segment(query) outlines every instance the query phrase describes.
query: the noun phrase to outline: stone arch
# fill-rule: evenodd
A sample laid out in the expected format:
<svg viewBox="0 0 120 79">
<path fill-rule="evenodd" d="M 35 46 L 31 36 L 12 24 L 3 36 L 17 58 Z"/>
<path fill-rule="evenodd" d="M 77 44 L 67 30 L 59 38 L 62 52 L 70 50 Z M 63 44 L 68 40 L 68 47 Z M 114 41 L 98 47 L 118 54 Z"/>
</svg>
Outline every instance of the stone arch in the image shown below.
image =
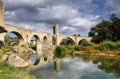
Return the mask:
<svg viewBox="0 0 120 79">
<path fill-rule="evenodd" d="M 34 35 L 32 36 L 30 41 L 36 43 L 34 44 L 38 44 L 40 41 L 40 39 L 38 35 Z"/>
<path fill-rule="evenodd" d="M 54 36 L 52 36 L 52 45 L 57 45 L 57 38 Z"/>
<path fill-rule="evenodd" d="M 88 41 L 85 39 L 80 39 L 78 43 L 79 46 L 80 44 L 83 40 L 84 40 Z"/>
<path fill-rule="evenodd" d="M 66 37 L 62 39 L 60 43 L 60 44 L 64 41 L 65 44 L 69 44 L 72 45 L 76 44 L 74 40 L 70 37 Z"/>
<path fill-rule="evenodd" d="M 14 31 L 12 31 L 8 33 L 14 33 L 19 39 L 23 41 L 24 39 L 22 35 L 18 32 Z"/>
<path fill-rule="evenodd" d="M 32 35 L 32 38 L 31 36 L 29 47 L 31 47 L 33 50 L 37 52 L 38 45 L 40 44 L 40 40 L 39 36 L 35 34 L 36 35 Z"/>
<path fill-rule="evenodd" d="M 14 31 L 11 31 L 7 33 L 4 37 L 4 41 L 6 42 L 7 41 L 6 37 L 10 38 L 8 37 L 14 38 L 11 42 L 12 45 L 15 41 L 16 43 L 17 41 L 18 45 L 23 43 L 24 39 L 22 35 L 18 32 Z"/>
<path fill-rule="evenodd" d="M 44 36 L 43 39 L 44 42 L 47 42 L 48 39 L 47 36 Z"/>
<path fill-rule="evenodd" d="M 74 38 L 73 40 L 71 37 L 66 37 L 70 40 L 71 40 L 72 43 L 75 44 Z"/>
<path fill-rule="evenodd" d="M 33 53 L 29 55 L 29 59 L 33 65 L 37 63 L 39 62 L 37 62 L 38 58 L 37 53 Z"/>
</svg>

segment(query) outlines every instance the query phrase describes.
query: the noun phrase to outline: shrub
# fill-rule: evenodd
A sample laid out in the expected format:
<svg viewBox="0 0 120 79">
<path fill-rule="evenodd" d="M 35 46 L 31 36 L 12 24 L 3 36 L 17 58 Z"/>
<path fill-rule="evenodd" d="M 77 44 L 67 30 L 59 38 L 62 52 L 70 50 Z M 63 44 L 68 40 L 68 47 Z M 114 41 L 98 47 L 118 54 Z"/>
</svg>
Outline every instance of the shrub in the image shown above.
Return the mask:
<svg viewBox="0 0 120 79">
<path fill-rule="evenodd" d="M 114 50 L 120 48 L 120 42 L 116 42 L 106 41 L 102 41 L 104 42 L 100 43 L 99 49 L 102 50 L 106 50 L 104 49 L 109 50 L 107 49 L 111 50 Z"/>
<path fill-rule="evenodd" d="M 74 46 L 74 50 L 79 51 L 81 50 L 80 46 Z"/>
<path fill-rule="evenodd" d="M 54 50 L 55 57 L 60 58 L 64 58 L 66 55 L 66 51 L 65 47 L 61 46 L 58 46 L 55 48 L 55 52 Z"/>
<path fill-rule="evenodd" d="M 78 45 L 83 46 L 93 46 L 95 44 L 93 43 L 88 41 L 84 39 L 80 41 Z"/>
</svg>

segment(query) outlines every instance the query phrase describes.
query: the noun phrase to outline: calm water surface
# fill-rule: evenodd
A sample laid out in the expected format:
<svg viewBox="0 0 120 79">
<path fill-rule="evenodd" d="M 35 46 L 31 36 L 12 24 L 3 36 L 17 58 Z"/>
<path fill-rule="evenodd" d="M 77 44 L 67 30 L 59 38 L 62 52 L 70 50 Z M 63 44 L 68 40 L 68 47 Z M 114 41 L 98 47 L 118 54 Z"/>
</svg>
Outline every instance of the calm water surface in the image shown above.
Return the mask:
<svg viewBox="0 0 120 79">
<path fill-rule="evenodd" d="M 105 60 L 104 58 L 104 60 L 100 58 L 94 59 L 89 59 L 78 57 L 74 58 L 72 58 L 61 60 L 61 68 L 60 72 L 56 72 L 54 68 L 54 63 L 50 63 L 46 65 L 39 69 L 33 71 L 30 73 L 34 75 L 38 78 L 36 79 L 120 79 L 120 64 L 119 66 L 120 61 L 118 64 L 118 60 L 116 61 L 112 59 L 108 60 L 109 59 Z"/>
</svg>

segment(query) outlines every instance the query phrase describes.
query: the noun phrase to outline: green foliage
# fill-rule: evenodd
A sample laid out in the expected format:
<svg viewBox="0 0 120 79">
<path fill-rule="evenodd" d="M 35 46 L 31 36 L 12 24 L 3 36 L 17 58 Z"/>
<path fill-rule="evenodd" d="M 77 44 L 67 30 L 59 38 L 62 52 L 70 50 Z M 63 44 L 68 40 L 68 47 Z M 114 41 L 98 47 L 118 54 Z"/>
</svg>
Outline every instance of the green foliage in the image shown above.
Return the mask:
<svg viewBox="0 0 120 79">
<path fill-rule="evenodd" d="M 89 33 L 88 32 L 89 36 L 93 36 L 94 37 L 92 41 L 96 43 L 99 43 L 105 40 L 118 41 L 120 40 L 120 18 L 116 17 L 115 14 L 112 14 L 110 18 L 110 20 L 101 20 L 103 21 L 99 23 L 94 27 L 92 27 Z"/>
<path fill-rule="evenodd" d="M 78 34 L 73 34 L 73 36 L 77 36 L 80 37 L 82 35 Z"/>
<path fill-rule="evenodd" d="M 110 18 L 110 19 L 112 23 L 111 27 L 110 30 L 111 28 L 111 33 L 113 37 L 112 36 L 112 41 L 116 41 L 120 40 L 120 18 L 116 17 L 115 13 L 114 15 L 113 13 Z"/>
<path fill-rule="evenodd" d="M 110 32 L 111 32 L 110 29 L 109 29 L 112 24 L 110 21 L 108 21 L 102 20 L 102 22 L 97 24 L 95 27 L 91 28 L 91 31 L 89 32 L 89 36 L 96 36 L 94 39 L 93 37 L 94 41 L 94 42 L 98 42 L 98 43 L 103 41 L 104 40 L 111 40 L 112 36 Z"/>
<path fill-rule="evenodd" d="M 60 44 L 61 45 L 73 45 L 74 44 L 72 40 L 68 39 L 63 39 Z"/>
<path fill-rule="evenodd" d="M 120 42 L 116 42 L 106 41 L 102 41 L 104 42 L 100 43 L 99 49 L 104 50 L 109 50 L 107 49 L 112 50 L 119 49 L 120 47 Z"/>
<path fill-rule="evenodd" d="M 27 72 L 20 70 L 17 68 L 8 64 L 7 62 L 3 61 L 1 62 L 0 60 L 0 78 L 5 79 L 37 79 L 35 77 L 28 74 Z"/>
<path fill-rule="evenodd" d="M 19 43 L 19 39 L 16 37 L 10 37 L 9 35 L 5 35 L 5 46 L 8 46 L 6 47 L 10 46 L 9 47 L 15 45 L 18 45 Z"/>
<path fill-rule="evenodd" d="M 5 27 L 0 26 L 0 33 L 3 33 L 8 31 L 4 28 Z"/>
<path fill-rule="evenodd" d="M 9 52 L 10 50 L 10 48 L 8 47 L 3 47 L 0 49 L 4 52 Z"/>
<path fill-rule="evenodd" d="M 54 50 L 55 57 L 60 58 L 64 58 L 66 55 L 66 48 L 62 46 L 56 46 L 55 51 Z"/>
<path fill-rule="evenodd" d="M 95 44 L 84 39 L 80 41 L 78 45 L 83 46 L 91 46 Z"/>
<path fill-rule="evenodd" d="M 74 50 L 79 51 L 81 50 L 81 47 L 79 46 L 74 46 Z"/>
</svg>

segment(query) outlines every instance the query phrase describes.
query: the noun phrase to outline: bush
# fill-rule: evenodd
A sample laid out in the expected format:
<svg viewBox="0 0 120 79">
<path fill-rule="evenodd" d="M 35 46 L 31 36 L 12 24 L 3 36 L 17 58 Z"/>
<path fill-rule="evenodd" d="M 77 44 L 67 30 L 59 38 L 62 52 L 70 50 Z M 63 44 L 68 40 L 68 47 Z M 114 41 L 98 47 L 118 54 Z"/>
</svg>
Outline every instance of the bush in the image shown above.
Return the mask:
<svg viewBox="0 0 120 79">
<path fill-rule="evenodd" d="M 81 47 L 80 46 L 76 46 L 75 45 L 74 50 L 79 51 L 81 50 Z"/>
<path fill-rule="evenodd" d="M 80 41 L 78 45 L 83 46 L 93 46 L 95 44 L 93 43 L 88 41 L 84 39 Z"/>
<path fill-rule="evenodd" d="M 55 57 L 60 58 L 64 58 L 66 55 L 66 51 L 65 47 L 61 46 L 58 46 L 55 48 L 55 52 L 54 50 Z"/>
<path fill-rule="evenodd" d="M 106 41 L 102 41 L 104 42 L 100 43 L 99 49 L 102 50 L 106 50 L 104 49 L 109 50 L 107 49 L 111 50 L 114 50 L 120 48 L 120 42 L 116 42 Z"/>
</svg>

